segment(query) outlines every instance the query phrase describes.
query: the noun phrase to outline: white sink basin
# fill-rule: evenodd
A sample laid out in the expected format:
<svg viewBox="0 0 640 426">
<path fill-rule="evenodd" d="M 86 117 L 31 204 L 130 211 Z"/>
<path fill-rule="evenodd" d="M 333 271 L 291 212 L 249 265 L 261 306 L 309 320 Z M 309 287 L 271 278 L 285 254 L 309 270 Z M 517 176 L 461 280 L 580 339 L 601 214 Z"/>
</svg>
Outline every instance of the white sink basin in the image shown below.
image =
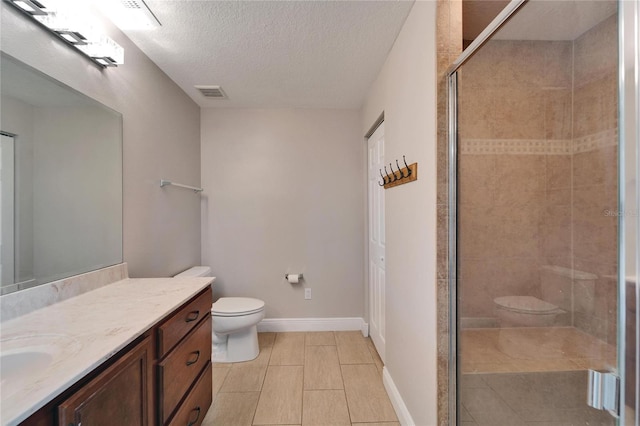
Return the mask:
<svg viewBox="0 0 640 426">
<path fill-rule="evenodd" d="M 7 338 L 3 337 L 0 341 L 0 385 L 3 398 L 10 395 L 22 385 L 35 381 L 40 377 L 47 374 L 47 370 L 53 367 L 62 360 L 74 355 L 80 350 L 80 343 L 75 339 L 66 335 L 48 334 L 35 334 L 37 335 L 16 336 Z"/>
<path fill-rule="evenodd" d="M 3 382 L 6 380 L 12 380 L 25 374 L 34 369 L 43 369 L 49 366 L 53 360 L 53 356 L 49 353 L 37 351 L 25 350 L 6 354 L 4 353 L 0 355 L 0 376 Z"/>
</svg>

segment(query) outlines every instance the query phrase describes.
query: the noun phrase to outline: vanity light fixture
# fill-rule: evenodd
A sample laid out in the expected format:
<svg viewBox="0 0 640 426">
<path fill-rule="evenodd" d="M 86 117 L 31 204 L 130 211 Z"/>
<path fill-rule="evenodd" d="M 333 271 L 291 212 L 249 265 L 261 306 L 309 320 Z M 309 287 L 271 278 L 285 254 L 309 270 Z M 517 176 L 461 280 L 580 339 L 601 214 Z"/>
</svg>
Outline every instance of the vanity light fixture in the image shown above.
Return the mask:
<svg viewBox="0 0 640 426">
<path fill-rule="evenodd" d="M 92 16 L 85 1 L 81 0 L 4 0 L 31 18 L 102 67 L 116 66 L 124 63 L 124 49 L 111 39 L 105 35 L 96 18 Z"/>
<path fill-rule="evenodd" d="M 161 23 L 147 5 L 144 0 L 102 0 L 95 3 L 109 19 L 122 30 L 146 30 L 160 27 Z"/>
<path fill-rule="evenodd" d="M 44 6 L 38 2 L 34 0 L 18 0 L 13 2 L 15 6 L 32 15 L 46 15 L 47 13 L 43 10 Z"/>
</svg>

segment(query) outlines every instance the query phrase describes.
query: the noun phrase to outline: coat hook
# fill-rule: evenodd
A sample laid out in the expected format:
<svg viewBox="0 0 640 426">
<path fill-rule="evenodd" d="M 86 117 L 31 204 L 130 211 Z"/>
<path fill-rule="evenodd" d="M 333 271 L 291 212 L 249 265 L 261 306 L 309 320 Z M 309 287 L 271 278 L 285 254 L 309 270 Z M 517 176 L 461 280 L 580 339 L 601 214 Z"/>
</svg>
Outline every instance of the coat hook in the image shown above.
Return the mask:
<svg viewBox="0 0 640 426">
<path fill-rule="evenodd" d="M 397 181 L 398 179 L 398 178 L 395 173 L 395 171 L 393 171 L 392 164 L 391 162 L 390 164 L 390 168 L 393 174 L 393 182 Z"/>
<path fill-rule="evenodd" d="M 407 165 L 406 160 L 404 155 L 403 154 L 403 159 L 405 166 L 407 169 L 408 170 L 407 177 L 411 176 L 412 172 L 411 168 Z"/>
<path fill-rule="evenodd" d="M 400 173 L 400 179 L 406 178 L 405 177 L 404 172 L 402 170 L 399 165 L 399 163 L 397 159 L 396 160 L 396 164 L 398 169 Z"/>
<path fill-rule="evenodd" d="M 380 175 L 382 178 L 382 182 L 384 183 L 379 183 L 379 186 L 384 186 L 386 183 L 386 181 L 383 175 L 382 174 L 381 168 L 380 170 L 379 168 Z"/>
<path fill-rule="evenodd" d="M 386 166 L 384 166 L 385 172 L 385 176 L 386 174 L 387 180 L 386 179 L 385 184 L 391 183 L 392 181 L 386 168 Z"/>
</svg>

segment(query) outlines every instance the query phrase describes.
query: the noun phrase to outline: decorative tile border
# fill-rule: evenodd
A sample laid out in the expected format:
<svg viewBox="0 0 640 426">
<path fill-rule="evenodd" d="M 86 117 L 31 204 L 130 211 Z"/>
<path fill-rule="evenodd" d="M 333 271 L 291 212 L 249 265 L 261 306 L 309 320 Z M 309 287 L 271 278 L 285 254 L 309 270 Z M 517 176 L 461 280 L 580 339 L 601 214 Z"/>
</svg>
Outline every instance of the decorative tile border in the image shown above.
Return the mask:
<svg viewBox="0 0 640 426">
<path fill-rule="evenodd" d="M 616 127 L 611 129 L 574 139 L 573 152 L 576 153 L 588 152 L 607 147 L 618 146 L 618 128 Z"/>
<path fill-rule="evenodd" d="M 535 139 L 462 139 L 458 149 L 461 155 L 492 155 L 499 154 L 522 155 L 571 155 L 571 140 L 555 140 L 551 141 Z"/>
<path fill-rule="evenodd" d="M 618 142 L 618 128 L 613 128 L 593 134 L 574 139 L 558 140 L 532 139 L 462 139 L 459 148 L 459 153 L 463 155 L 495 155 L 499 154 L 508 155 L 568 155 L 598 150 L 606 147 L 617 146 Z"/>
</svg>

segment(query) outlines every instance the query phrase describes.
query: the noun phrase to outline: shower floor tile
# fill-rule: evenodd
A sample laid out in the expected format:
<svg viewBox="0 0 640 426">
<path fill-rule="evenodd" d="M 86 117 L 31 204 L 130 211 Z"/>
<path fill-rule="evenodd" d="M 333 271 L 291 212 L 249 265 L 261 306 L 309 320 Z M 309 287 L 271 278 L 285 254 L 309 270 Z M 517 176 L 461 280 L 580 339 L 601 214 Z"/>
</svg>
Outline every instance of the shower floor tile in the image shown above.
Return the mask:
<svg viewBox="0 0 640 426">
<path fill-rule="evenodd" d="M 598 369 L 616 366 L 616 348 L 573 327 L 549 327 L 547 328 L 512 328 L 468 329 L 462 330 L 459 345 L 462 374 L 479 373 L 538 372 L 583 370 L 591 368 Z"/>
</svg>

